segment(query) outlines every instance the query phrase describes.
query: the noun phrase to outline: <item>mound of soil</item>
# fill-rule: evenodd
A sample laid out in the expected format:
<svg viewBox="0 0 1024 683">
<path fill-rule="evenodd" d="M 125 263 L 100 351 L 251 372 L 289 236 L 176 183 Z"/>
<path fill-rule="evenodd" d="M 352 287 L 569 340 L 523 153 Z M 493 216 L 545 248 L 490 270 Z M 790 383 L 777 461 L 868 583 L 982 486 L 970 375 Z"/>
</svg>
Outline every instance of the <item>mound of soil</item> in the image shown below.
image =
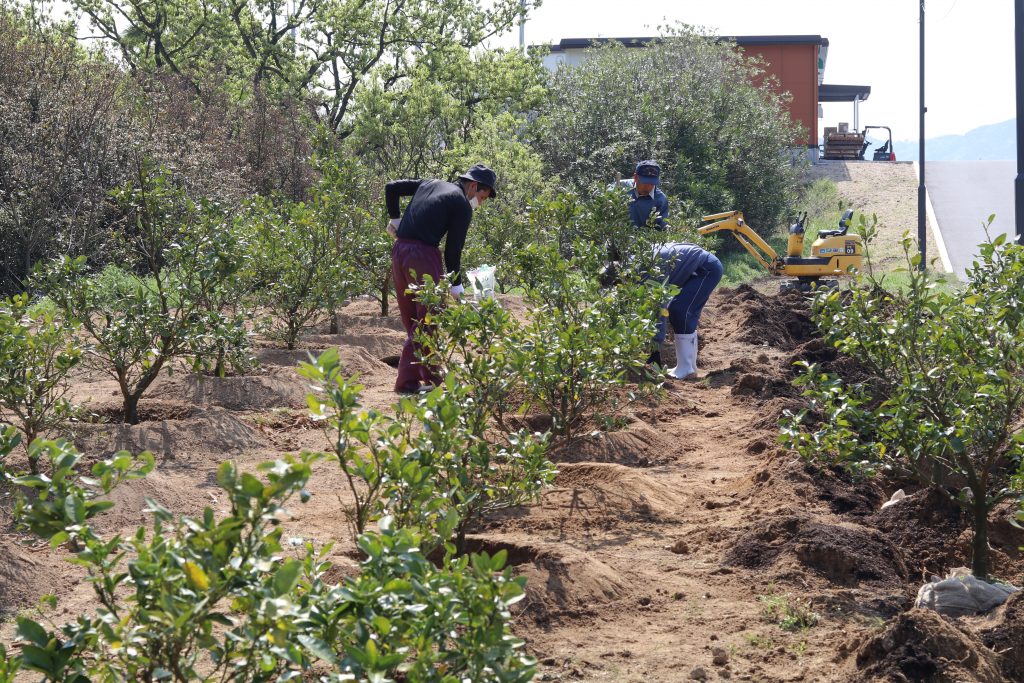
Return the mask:
<svg viewBox="0 0 1024 683">
<path fill-rule="evenodd" d="M 722 290 L 722 297 L 717 308 L 716 327 L 725 340 L 759 346 L 767 346 L 784 350 L 794 350 L 803 343 L 819 335 L 811 318 L 806 296 L 796 291 L 789 291 L 773 296 L 764 295 L 748 285 L 742 285 L 734 290 Z"/>
<path fill-rule="evenodd" d="M 372 376 L 376 373 L 382 372 L 390 374 L 392 369 L 380 359 L 386 355 L 385 353 L 375 354 L 361 347 L 342 346 L 339 350 L 341 363 L 346 375 Z M 401 350 L 400 344 L 397 350 Z M 389 347 L 393 353 L 393 348 Z"/>
<path fill-rule="evenodd" d="M 709 373 L 712 382 L 732 379 L 731 392 L 734 396 L 747 396 L 765 399 L 774 399 L 780 397 L 796 396 L 800 392 L 791 385 L 791 372 L 784 368 L 780 368 L 778 362 L 772 362 L 767 355 L 762 354 L 754 358 L 740 358 L 732 361 L 726 370 Z"/>
<path fill-rule="evenodd" d="M 361 333 L 374 330 L 387 329 L 404 333 L 401 321 L 397 314 L 397 308 L 392 300 L 388 316 L 381 316 L 380 303 L 372 299 L 362 298 L 357 298 L 346 304 L 338 314 L 338 328 L 342 334 Z"/>
<path fill-rule="evenodd" d="M 983 644 L 999 655 L 999 662 L 1006 679 L 1019 681 L 1024 680 L 1024 591 L 1011 596 L 1006 603 L 997 609 L 990 619 L 996 623 L 979 631 Z"/>
<path fill-rule="evenodd" d="M 998 683 L 1004 680 L 996 656 L 974 635 L 961 631 L 943 617 L 929 610 L 913 609 L 898 616 L 884 631 L 867 642 L 856 653 L 856 664 L 860 673 L 855 679 L 859 681 L 925 681 L 933 683 Z"/>
<path fill-rule="evenodd" d="M 870 480 L 857 480 L 839 468 L 833 469 L 818 469 L 801 460 L 789 455 L 781 459 L 772 459 L 754 473 L 752 480 L 751 494 L 762 500 L 777 500 L 785 497 L 786 493 L 780 493 L 779 486 L 791 487 L 800 498 L 824 503 L 834 514 L 851 516 L 860 520 L 874 516 L 885 499 L 876 483 Z"/>
<path fill-rule="evenodd" d="M 961 507 L 939 488 L 929 488 L 914 493 L 900 502 L 878 511 L 868 519 L 867 523 L 883 532 L 903 553 L 912 576 L 926 580 L 932 575 L 945 576 L 949 569 L 963 565 L 969 561 L 953 541 L 960 535 L 963 528 Z"/>
<path fill-rule="evenodd" d="M 140 423 L 187 419 L 197 413 L 194 406 L 172 401 L 145 399 L 138 404 L 138 419 Z M 91 403 L 86 406 L 86 414 L 82 421 L 89 424 L 112 423 L 124 423 L 123 403 Z"/>
<path fill-rule="evenodd" d="M 388 345 L 387 350 L 376 354 L 371 352 L 360 346 L 342 345 L 338 350 L 343 371 L 346 376 L 358 375 L 362 376 L 371 375 L 382 370 L 387 371 L 387 366 L 381 359 L 389 353 L 395 353 L 395 347 Z M 311 347 L 303 349 L 288 350 L 282 349 L 261 349 L 257 351 L 257 357 L 262 364 L 272 366 L 297 367 L 300 362 L 310 362 L 312 356 L 318 355 L 323 349 Z M 399 344 L 398 350 L 402 349 Z"/>
<path fill-rule="evenodd" d="M 643 422 L 638 421 L 621 431 L 584 436 L 551 453 L 549 457 L 556 462 L 574 463 L 578 462 L 615 463 L 623 465 L 644 467 L 668 461 L 679 448 L 679 444 L 660 431 Z"/>
<path fill-rule="evenodd" d="M 600 463 L 563 464 L 552 488 L 543 492 L 539 504 L 528 507 L 501 511 L 489 517 L 486 527 L 506 531 L 523 531 L 548 539 L 560 539 L 568 536 L 595 533 L 615 535 L 617 529 L 636 528 L 636 524 L 654 524 L 675 519 L 684 501 L 683 495 L 642 471 L 616 464 Z"/>
<path fill-rule="evenodd" d="M 290 350 L 281 348 L 264 348 L 256 349 L 254 354 L 260 365 L 274 367 L 296 367 L 301 362 L 310 362 L 311 356 L 316 356 L 329 346 L 324 346 Z"/>
<path fill-rule="evenodd" d="M 645 518 L 669 518 L 678 509 L 681 497 L 679 493 L 644 473 L 620 465 L 589 462 L 563 466 L 554 483 L 554 487 L 578 492 L 587 491 L 609 503 L 618 500 L 620 513 L 623 517 Z"/>
<path fill-rule="evenodd" d="M 854 586 L 865 584 L 893 587 L 898 585 L 908 576 L 900 552 L 879 531 L 858 527 L 838 526 L 817 521 L 807 517 L 793 515 L 772 520 L 764 526 L 741 535 L 725 554 L 724 564 L 752 569 L 788 566 L 802 572 L 810 571 L 837 585 Z"/>
<path fill-rule="evenodd" d="M 359 347 L 363 349 L 376 359 L 382 359 L 389 356 L 400 354 L 406 338 L 406 333 L 392 330 L 378 330 L 371 333 L 363 334 L 344 334 L 338 337 L 339 343 L 343 346 Z"/>
<path fill-rule="evenodd" d="M 195 453 L 213 453 L 236 454 L 266 446 L 266 442 L 253 429 L 226 410 L 219 408 L 204 410 L 191 407 L 188 416 L 183 419 L 169 419 L 151 422 L 144 422 L 137 425 L 113 424 L 81 425 L 76 431 L 74 442 L 77 448 L 87 454 L 102 458 L 124 449 L 135 454 L 148 449 L 158 458 L 172 459 Z"/>
<path fill-rule="evenodd" d="M 760 430 L 769 430 L 778 434 L 779 426 L 779 421 L 787 410 L 795 414 L 807 406 L 806 400 L 789 396 L 782 396 L 765 400 L 761 407 L 760 415 L 750 424 L 754 428 Z"/>
<path fill-rule="evenodd" d="M 540 624 L 548 624 L 556 618 L 592 615 L 600 605 L 616 600 L 626 592 L 627 584 L 616 571 L 590 554 L 569 548 L 543 545 L 523 545 L 491 537 L 467 537 L 467 548 L 472 552 L 486 551 L 491 554 L 503 549 L 508 552 L 508 566 L 514 567 L 516 574 L 527 578 L 526 597 L 515 606 L 517 612 L 528 616 Z"/>
<path fill-rule="evenodd" d="M 46 592 L 59 593 L 81 580 L 84 571 L 64 561 L 62 551 L 51 551 L 47 545 L 29 547 L 19 545 L 13 537 L 5 537 L 0 540 L 0 616 L 10 615 L 33 605 Z"/>
<path fill-rule="evenodd" d="M 307 388 L 295 371 L 276 368 L 282 375 L 255 375 L 217 378 L 192 375 L 185 380 L 186 399 L 202 407 L 215 406 L 238 411 L 261 410 L 283 407 L 302 407 L 306 405 L 305 399 Z"/>
</svg>

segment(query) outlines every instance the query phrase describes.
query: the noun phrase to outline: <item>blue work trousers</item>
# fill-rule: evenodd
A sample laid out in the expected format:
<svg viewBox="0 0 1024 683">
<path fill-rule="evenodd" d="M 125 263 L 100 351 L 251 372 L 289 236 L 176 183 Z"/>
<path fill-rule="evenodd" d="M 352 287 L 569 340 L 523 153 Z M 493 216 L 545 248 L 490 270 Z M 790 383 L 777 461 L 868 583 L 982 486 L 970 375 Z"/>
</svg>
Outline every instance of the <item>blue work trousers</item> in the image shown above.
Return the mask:
<svg viewBox="0 0 1024 683">
<path fill-rule="evenodd" d="M 680 287 L 680 292 L 667 304 L 668 319 L 675 334 L 691 334 L 696 332 L 702 311 L 711 294 L 723 276 L 723 266 L 716 256 L 709 254 L 705 263 L 696 269 L 686 281 L 681 283 L 671 283 Z M 660 345 L 666 338 L 666 317 L 660 316 L 657 322 L 657 330 L 654 342 Z"/>
</svg>

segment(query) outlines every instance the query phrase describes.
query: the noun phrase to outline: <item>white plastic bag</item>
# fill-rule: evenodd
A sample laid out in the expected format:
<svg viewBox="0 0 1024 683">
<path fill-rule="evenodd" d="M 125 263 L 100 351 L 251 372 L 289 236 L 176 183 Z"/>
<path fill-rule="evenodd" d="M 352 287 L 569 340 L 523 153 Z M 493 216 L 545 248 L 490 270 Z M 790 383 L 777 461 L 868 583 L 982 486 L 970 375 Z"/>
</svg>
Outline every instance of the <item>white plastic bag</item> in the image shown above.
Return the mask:
<svg viewBox="0 0 1024 683">
<path fill-rule="evenodd" d="M 479 267 L 468 271 L 467 274 L 475 299 L 479 300 L 493 297 L 495 286 L 495 266 L 484 264 Z"/>
<path fill-rule="evenodd" d="M 907 497 L 903 489 L 898 489 L 893 495 L 890 500 L 882 504 L 881 509 L 885 509 L 902 501 L 906 499 Z"/>
<path fill-rule="evenodd" d="M 951 571 L 945 580 L 933 575 L 933 582 L 923 585 L 920 589 L 914 606 L 928 608 L 945 615 L 954 616 L 974 615 L 986 612 L 1006 601 L 1010 595 L 1020 590 L 1012 585 L 1003 583 L 988 583 L 973 576 L 968 569 L 961 567 Z"/>
</svg>

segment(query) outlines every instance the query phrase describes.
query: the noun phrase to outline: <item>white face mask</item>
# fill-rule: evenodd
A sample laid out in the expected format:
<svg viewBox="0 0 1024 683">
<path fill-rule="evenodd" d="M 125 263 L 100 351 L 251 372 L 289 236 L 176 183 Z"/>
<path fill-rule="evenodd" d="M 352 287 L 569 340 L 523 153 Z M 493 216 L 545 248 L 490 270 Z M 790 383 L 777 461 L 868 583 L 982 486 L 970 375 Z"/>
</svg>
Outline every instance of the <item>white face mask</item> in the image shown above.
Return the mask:
<svg viewBox="0 0 1024 683">
<path fill-rule="evenodd" d="M 474 210 L 478 208 L 480 203 L 479 202 L 478 198 L 475 196 L 469 200 L 470 207 Z"/>
</svg>

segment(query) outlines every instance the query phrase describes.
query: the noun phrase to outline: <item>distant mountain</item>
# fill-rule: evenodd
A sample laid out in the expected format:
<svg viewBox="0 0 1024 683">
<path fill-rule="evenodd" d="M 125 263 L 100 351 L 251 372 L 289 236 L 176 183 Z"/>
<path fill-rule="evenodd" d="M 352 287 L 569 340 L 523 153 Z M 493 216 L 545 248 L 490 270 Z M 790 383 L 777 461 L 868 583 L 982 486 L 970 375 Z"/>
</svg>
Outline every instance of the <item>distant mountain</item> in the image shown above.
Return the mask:
<svg viewBox="0 0 1024 683">
<path fill-rule="evenodd" d="M 938 161 L 949 160 L 1016 160 L 1016 118 L 1004 122 L 979 127 L 961 135 L 949 135 L 926 139 L 926 159 Z M 894 148 L 897 160 L 904 161 L 917 160 L 919 148 L 917 140 L 894 141 Z"/>
</svg>

